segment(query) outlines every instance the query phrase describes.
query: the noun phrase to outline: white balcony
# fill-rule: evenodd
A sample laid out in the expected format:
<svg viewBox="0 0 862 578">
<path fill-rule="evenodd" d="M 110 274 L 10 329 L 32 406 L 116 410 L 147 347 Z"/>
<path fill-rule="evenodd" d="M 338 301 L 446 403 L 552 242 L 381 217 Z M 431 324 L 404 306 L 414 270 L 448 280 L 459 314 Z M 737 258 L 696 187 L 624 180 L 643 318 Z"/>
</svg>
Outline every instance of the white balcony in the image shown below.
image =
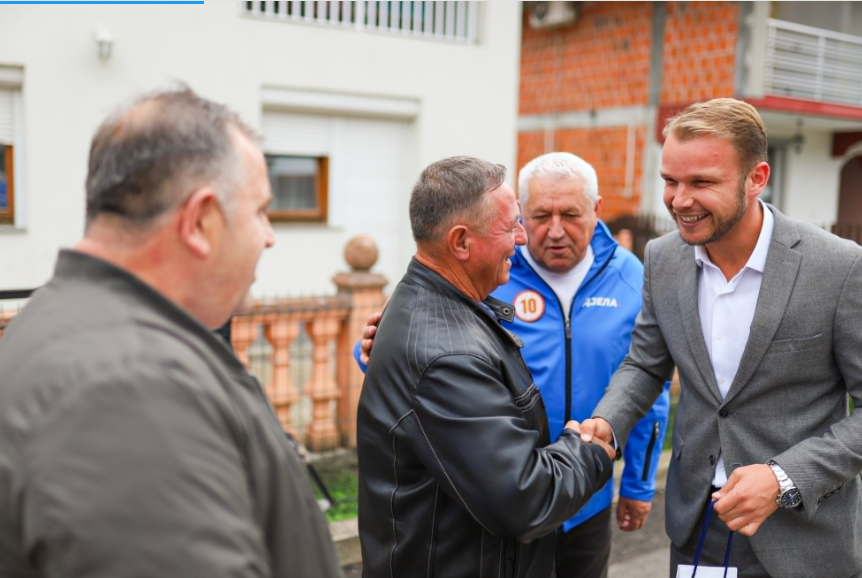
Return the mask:
<svg viewBox="0 0 862 578">
<path fill-rule="evenodd" d="M 774 19 L 768 19 L 764 79 L 764 94 L 858 106 L 862 106 L 862 37 L 851 35 Z"/>
<path fill-rule="evenodd" d="M 347 29 L 381 32 L 426 39 L 470 44 L 476 42 L 478 2 L 472 1 L 255 1 L 241 1 L 239 5 L 241 15 L 251 17 L 295 23 L 317 25 Z"/>
</svg>

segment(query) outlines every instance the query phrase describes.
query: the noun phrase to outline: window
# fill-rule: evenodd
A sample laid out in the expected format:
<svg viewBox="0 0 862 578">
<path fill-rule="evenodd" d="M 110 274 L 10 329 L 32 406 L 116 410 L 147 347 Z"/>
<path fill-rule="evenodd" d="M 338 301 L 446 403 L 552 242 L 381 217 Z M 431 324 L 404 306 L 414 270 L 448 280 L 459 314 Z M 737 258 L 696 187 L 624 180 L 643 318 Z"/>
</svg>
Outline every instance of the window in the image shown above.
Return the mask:
<svg viewBox="0 0 862 578">
<path fill-rule="evenodd" d="M 9 145 L 0 144 L 0 223 L 5 224 L 10 224 L 14 222 L 14 192 L 13 169 L 13 147 Z"/>
<path fill-rule="evenodd" d="M 15 101 L 16 91 L 7 89 L 2 86 L 3 74 L 6 69 L 0 65 L 0 225 L 14 224 L 15 211 L 13 157 L 15 138 Z"/>
<path fill-rule="evenodd" d="M 328 158 L 322 157 L 276 155 L 266 155 L 270 182 L 274 199 L 270 205 L 268 216 L 273 221 L 294 221 L 327 222 L 328 180 Z"/>
</svg>

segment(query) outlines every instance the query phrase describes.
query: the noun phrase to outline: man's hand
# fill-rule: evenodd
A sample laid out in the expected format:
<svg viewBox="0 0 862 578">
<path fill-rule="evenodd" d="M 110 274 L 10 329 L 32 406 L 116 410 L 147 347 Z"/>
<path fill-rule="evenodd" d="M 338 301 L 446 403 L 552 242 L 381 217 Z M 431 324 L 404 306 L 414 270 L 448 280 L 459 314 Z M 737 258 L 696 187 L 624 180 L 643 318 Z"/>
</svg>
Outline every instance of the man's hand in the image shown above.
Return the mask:
<svg viewBox="0 0 862 578">
<path fill-rule="evenodd" d="M 737 531 L 746 536 L 753 536 L 765 520 L 778 509 L 776 498 L 780 492 L 778 482 L 771 468 L 763 463 L 738 468 L 734 470 L 724 487 L 714 494 L 712 499 L 718 499 L 713 509 L 732 531 Z"/>
<path fill-rule="evenodd" d="M 570 420 L 565 426 L 566 429 L 570 429 L 580 435 L 582 441 L 586 443 L 592 443 L 601 446 L 608 455 L 611 460 L 615 459 L 616 453 L 609 443 L 606 442 L 598 436 L 593 437 L 592 435 L 590 440 L 584 440 L 584 425 L 588 422 L 596 420 L 586 420 L 583 424 L 579 424 L 576 420 Z"/>
<path fill-rule="evenodd" d="M 360 359 L 363 364 L 367 366 L 370 359 L 370 354 L 377 328 L 382 317 L 382 313 L 388 305 L 391 296 L 387 297 L 380 312 L 372 313 L 368 318 L 362 332 L 360 342 Z"/>
<path fill-rule="evenodd" d="M 595 437 L 609 444 L 613 443 L 613 433 L 610 424 L 601 417 L 586 419 L 580 426 L 581 440 L 588 443 L 592 442 Z"/>
<path fill-rule="evenodd" d="M 373 342 L 377 329 L 377 327 L 382 316 L 382 312 L 375 312 L 369 316 L 363 329 L 360 342 L 360 359 L 362 363 L 366 365 L 369 363 L 371 350 L 373 346 Z"/>
<path fill-rule="evenodd" d="M 564 429 L 569 429 L 573 431 L 577 434 L 580 435 L 580 423 L 575 420 L 570 420 L 565 424 Z"/>
<path fill-rule="evenodd" d="M 623 531 L 635 531 L 641 529 L 645 523 L 652 506 L 651 502 L 647 501 L 632 500 L 621 496 L 618 498 L 617 517 L 619 528 Z"/>
</svg>

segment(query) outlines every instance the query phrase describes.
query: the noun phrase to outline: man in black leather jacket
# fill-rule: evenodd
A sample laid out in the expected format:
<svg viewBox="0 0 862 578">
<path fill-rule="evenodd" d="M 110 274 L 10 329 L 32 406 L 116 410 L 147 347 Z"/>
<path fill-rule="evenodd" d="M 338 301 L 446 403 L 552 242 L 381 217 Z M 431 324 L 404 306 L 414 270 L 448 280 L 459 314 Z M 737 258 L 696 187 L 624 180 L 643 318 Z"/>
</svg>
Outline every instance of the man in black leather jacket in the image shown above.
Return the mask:
<svg viewBox="0 0 862 578">
<path fill-rule="evenodd" d="M 411 195 L 409 219 L 418 250 L 383 314 L 359 404 L 358 441 L 360 486 L 359 524 L 365 577 L 444 576 L 448 578 L 485 576 L 548 577 L 553 575 L 555 537 L 553 531 L 610 478 L 614 452 L 607 444 L 587 445 L 579 441 L 576 422 L 569 422 L 558 440 L 551 444 L 543 402 L 521 357 L 519 338 L 502 327 L 498 319 L 512 318 L 512 307 L 487 296 L 507 279 L 515 245 L 527 241 L 513 190 L 504 181 L 506 168 L 469 157 L 456 157 L 436 162 L 424 170 Z"/>
</svg>

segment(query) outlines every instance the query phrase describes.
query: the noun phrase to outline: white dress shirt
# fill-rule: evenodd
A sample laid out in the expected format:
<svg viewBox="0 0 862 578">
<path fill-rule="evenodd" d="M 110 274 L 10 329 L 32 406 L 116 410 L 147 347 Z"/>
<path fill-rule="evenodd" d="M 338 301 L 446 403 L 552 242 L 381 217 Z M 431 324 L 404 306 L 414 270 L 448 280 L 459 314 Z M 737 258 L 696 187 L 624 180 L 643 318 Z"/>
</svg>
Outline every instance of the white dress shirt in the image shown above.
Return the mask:
<svg viewBox="0 0 862 578">
<path fill-rule="evenodd" d="M 774 226 L 774 218 L 770 210 L 760 201 L 764 216 L 761 231 L 755 247 L 746 264 L 729 282 L 720 270 L 712 263 L 704 246 L 695 246 L 695 258 L 700 270 L 698 274 L 698 309 L 704 338 L 715 376 L 722 398 L 726 396 L 737 372 L 742 355 L 748 340 L 751 325 L 754 315 Z M 720 452 L 717 462 L 713 482 L 715 487 L 722 487 L 727 481 L 723 457 Z"/>
</svg>

